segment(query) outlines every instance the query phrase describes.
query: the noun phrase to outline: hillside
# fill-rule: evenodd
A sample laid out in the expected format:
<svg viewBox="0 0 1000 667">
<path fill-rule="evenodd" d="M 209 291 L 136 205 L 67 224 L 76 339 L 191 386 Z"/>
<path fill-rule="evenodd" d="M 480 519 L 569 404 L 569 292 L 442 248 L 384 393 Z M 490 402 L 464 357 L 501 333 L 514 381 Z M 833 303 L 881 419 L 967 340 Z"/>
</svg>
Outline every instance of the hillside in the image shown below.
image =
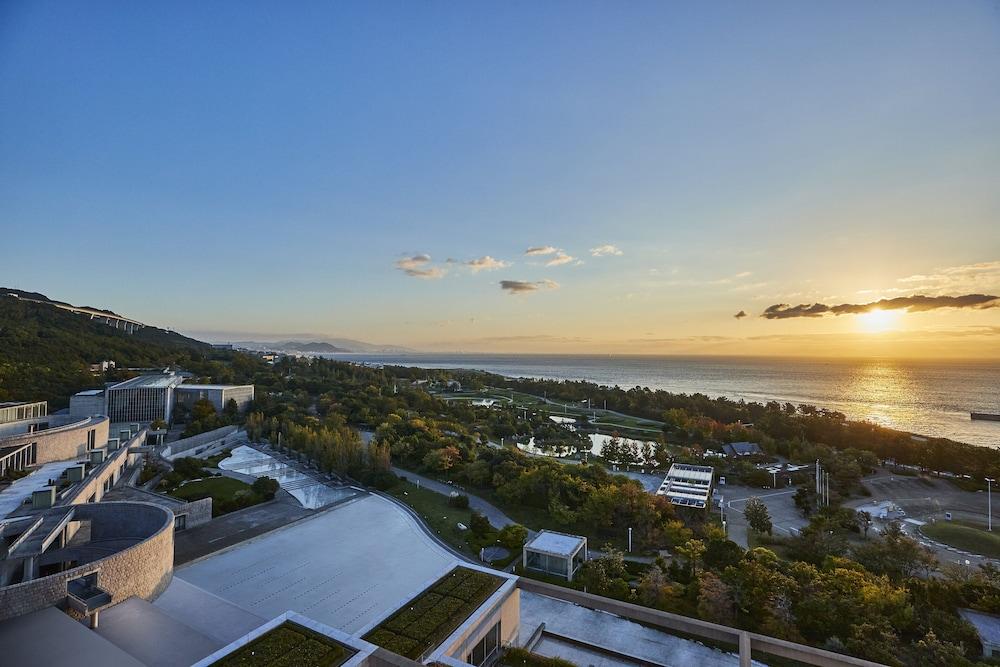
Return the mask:
<svg viewBox="0 0 1000 667">
<path fill-rule="evenodd" d="M 82 389 L 100 387 L 105 380 L 128 376 L 124 368 L 179 366 L 218 381 L 228 381 L 234 374 L 231 364 L 235 359 L 233 353 L 215 350 L 208 344 L 168 331 L 149 326 L 129 334 L 83 316 L 50 305 L 10 297 L 0 290 L 0 400 L 48 400 L 53 410 L 67 406 L 70 395 Z M 103 360 L 115 360 L 119 370 L 107 378 L 90 373 L 88 365 Z"/>
</svg>

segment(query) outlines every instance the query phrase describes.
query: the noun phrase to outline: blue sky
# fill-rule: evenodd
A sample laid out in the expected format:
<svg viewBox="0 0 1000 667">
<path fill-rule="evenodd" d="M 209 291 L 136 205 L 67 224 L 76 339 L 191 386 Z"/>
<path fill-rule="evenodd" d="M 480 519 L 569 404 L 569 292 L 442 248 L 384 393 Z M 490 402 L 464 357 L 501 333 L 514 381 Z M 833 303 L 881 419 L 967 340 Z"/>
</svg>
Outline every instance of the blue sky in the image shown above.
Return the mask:
<svg viewBox="0 0 1000 667">
<path fill-rule="evenodd" d="M 772 322 L 755 316 L 776 302 L 862 302 L 911 292 L 950 294 L 1000 289 L 1000 3 L 900 2 L 646 3 L 119 3 L 11 2 L 0 4 L 0 284 L 45 292 L 55 298 L 113 308 L 136 318 L 217 339 L 296 333 L 349 336 L 428 349 L 779 353 L 820 341 L 835 353 L 861 334 L 847 317 Z M 997 309 L 973 312 L 943 311 L 909 316 L 888 335 L 858 339 L 873 350 L 914 336 L 972 349 L 1000 349 L 996 334 L 969 335 L 999 325 Z M 395 263 L 422 254 L 444 275 L 436 279 L 408 277 Z M 552 246 L 574 260 L 546 267 L 554 255 L 525 256 L 532 246 Z M 516 295 L 500 288 L 501 279 L 545 286 Z M 505 265 L 477 272 L 461 263 L 486 256 Z M 608 243 L 622 254 L 591 254 Z"/>
</svg>

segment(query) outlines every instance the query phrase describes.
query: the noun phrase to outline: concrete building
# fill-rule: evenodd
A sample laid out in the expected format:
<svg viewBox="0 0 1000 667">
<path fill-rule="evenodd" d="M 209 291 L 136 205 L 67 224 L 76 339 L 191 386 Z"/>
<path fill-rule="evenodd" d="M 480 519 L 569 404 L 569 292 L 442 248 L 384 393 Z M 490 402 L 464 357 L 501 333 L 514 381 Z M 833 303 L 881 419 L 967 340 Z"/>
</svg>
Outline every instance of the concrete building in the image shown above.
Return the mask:
<svg viewBox="0 0 1000 667">
<path fill-rule="evenodd" d="M 707 466 L 701 466 L 686 464 L 673 464 L 656 494 L 666 496 L 670 502 L 676 505 L 702 509 L 708 506 L 714 473 L 714 468 Z"/>
<path fill-rule="evenodd" d="M 36 402 L 0 402 L 0 424 L 39 418 L 47 416 L 47 402 L 43 401 Z"/>
<path fill-rule="evenodd" d="M 230 400 L 235 401 L 240 412 L 245 412 L 254 397 L 254 385 L 182 384 L 175 388 L 174 393 L 177 404 L 183 404 L 189 407 L 199 400 L 206 399 L 212 402 L 217 412 L 221 413 Z"/>
<path fill-rule="evenodd" d="M 171 421 L 175 400 L 173 389 L 183 382 L 183 378 L 172 373 L 155 375 L 143 375 L 111 385 L 105 389 L 106 413 L 113 423 L 148 423 L 158 419 Z"/>
<path fill-rule="evenodd" d="M 159 419 L 171 422 L 176 404 L 181 403 L 190 406 L 202 398 L 210 400 L 218 412 L 222 412 L 228 400 L 235 400 L 240 411 L 245 411 L 254 397 L 254 385 L 212 385 L 185 384 L 185 374 L 176 372 L 145 373 L 121 382 L 110 384 L 105 388 L 88 390 L 77 393 L 70 400 L 70 416 L 79 418 L 96 414 L 107 415 L 114 424 L 146 424 Z"/>
<path fill-rule="evenodd" d="M 535 571 L 559 577 L 571 581 L 580 567 L 587 560 L 587 541 L 586 537 L 565 534 L 553 531 L 543 530 L 523 545 L 523 561 L 525 568 Z"/>
<path fill-rule="evenodd" d="M 23 415 L 36 415 L 0 424 L 0 476 L 11 471 L 87 455 L 89 451 L 103 445 L 109 438 L 109 420 L 105 417 L 89 416 L 75 418 L 71 415 L 48 415 L 45 402 L 31 404 L 31 409 L 19 413 Z"/>
</svg>

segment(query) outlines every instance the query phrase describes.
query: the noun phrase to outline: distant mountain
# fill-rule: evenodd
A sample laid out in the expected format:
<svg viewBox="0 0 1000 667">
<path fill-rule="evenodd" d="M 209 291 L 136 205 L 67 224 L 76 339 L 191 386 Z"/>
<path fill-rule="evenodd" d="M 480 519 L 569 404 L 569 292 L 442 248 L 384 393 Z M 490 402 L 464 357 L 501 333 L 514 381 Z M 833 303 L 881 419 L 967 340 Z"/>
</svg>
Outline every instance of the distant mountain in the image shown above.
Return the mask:
<svg viewBox="0 0 1000 667">
<path fill-rule="evenodd" d="M 252 350 L 266 350 L 284 352 L 294 352 L 320 354 L 339 353 L 367 353 L 404 354 L 414 352 L 414 350 L 400 346 L 382 345 L 368 343 L 351 339 L 337 338 L 325 338 L 321 340 L 304 341 L 300 340 L 289 340 L 269 342 L 255 341 L 243 341 L 233 342 L 234 346 Z"/>
</svg>

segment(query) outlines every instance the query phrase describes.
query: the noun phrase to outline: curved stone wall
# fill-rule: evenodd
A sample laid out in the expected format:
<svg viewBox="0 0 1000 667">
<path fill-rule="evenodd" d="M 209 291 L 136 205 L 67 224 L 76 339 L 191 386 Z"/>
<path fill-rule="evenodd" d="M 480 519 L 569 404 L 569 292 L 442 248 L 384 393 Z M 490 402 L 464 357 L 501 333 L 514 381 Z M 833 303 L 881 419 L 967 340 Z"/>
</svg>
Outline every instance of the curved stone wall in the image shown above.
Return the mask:
<svg viewBox="0 0 1000 667">
<path fill-rule="evenodd" d="M 109 435 L 110 420 L 105 416 L 94 416 L 79 421 L 29 433 L 22 433 L 0 436 L 0 447 L 16 446 L 33 442 L 37 443 L 37 464 L 71 459 L 85 455 L 87 451 L 88 433 L 93 429 L 95 447 L 102 447 L 106 445 Z"/>
<path fill-rule="evenodd" d="M 68 581 L 97 571 L 97 585 L 111 594 L 114 604 L 133 596 L 151 600 L 160 594 L 170 582 L 173 569 L 173 514 L 168 510 L 153 504 L 134 502 L 107 502 L 73 506 L 75 521 L 91 521 L 91 539 L 100 541 L 123 540 L 141 540 L 117 552 L 63 572 L 6 587 L 0 589 L 0 620 L 15 617 L 54 605 L 65 606 Z"/>
</svg>

